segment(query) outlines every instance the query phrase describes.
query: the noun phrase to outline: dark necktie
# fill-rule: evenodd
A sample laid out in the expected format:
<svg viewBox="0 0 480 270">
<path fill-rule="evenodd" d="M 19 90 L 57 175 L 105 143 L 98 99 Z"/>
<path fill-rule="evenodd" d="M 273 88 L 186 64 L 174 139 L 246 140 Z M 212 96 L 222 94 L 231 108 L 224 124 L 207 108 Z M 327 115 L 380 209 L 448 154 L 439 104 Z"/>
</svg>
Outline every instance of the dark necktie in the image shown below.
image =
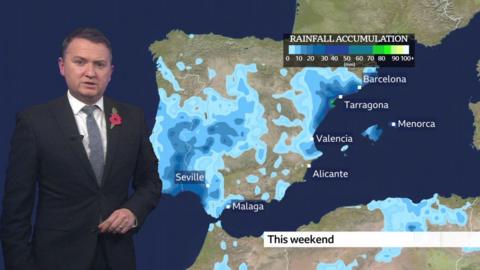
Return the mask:
<svg viewBox="0 0 480 270">
<path fill-rule="evenodd" d="M 96 177 L 97 183 L 100 187 L 102 179 L 104 167 L 104 152 L 103 148 L 101 135 L 100 130 L 94 118 L 93 113 L 97 108 L 94 104 L 91 106 L 86 106 L 82 108 L 82 111 L 86 113 L 87 115 L 86 123 L 89 141 L 88 146 L 90 150 L 89 159 L 91 165 Z"/>
</svg>

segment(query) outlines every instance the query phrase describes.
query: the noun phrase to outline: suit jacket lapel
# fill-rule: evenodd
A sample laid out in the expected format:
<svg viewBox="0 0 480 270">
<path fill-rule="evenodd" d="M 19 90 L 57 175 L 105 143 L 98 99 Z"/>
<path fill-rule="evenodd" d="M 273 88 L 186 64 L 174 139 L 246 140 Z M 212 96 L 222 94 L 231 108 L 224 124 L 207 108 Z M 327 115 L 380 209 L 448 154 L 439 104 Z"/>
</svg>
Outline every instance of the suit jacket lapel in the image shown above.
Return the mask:
<svg viewBox="0 0 480 270">
<path fill-rule="evenodd" d="M 121 126 L 116 126 L 112 127 L 109 119 L 111 115 L 114 104 L 112 100 L 104 96 L 104 108 L 105 120 L 107 132 L 107 147 L 106 160 L 105 167 L 102 180 L 102 187 L 107 180 L 111 170 L 114 159 L 115 153 L 120 136 Z M 123 114 L 119 110 L 119 115 Z"/>
<path fill-rule="evenodd" d="M 70 147 L 79 160 L 80 163 L 91 177 L 94 182 L 91 182 L 96 184 L 95 175 L 91 166 L 86 152 L 84 146 L 82 142 L 83 137 L 79 133 L 75 118 L 67 97 L 66 95 L 61 98 L 56 100 L 53 104 L 52 111 L 53 109 L 53 114 L 57 121 L 59 125 L 61 130 L 68 141 Z"/>
</svg>

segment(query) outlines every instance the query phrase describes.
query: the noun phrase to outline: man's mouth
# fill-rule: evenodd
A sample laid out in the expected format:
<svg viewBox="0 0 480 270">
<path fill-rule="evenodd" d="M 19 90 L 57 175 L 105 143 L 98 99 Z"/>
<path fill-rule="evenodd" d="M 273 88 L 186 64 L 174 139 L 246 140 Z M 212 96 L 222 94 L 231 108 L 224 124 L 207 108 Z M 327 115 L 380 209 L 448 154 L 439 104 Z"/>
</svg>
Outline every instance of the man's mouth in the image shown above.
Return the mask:
<svg viewBox="0 0 480 270">
<path fill-rule="evenodd" d="M 90 82 L 83 82 L 83 84 L 90 88 L 92 88 L 96 86 L 96 83 Z"/>
</svg>

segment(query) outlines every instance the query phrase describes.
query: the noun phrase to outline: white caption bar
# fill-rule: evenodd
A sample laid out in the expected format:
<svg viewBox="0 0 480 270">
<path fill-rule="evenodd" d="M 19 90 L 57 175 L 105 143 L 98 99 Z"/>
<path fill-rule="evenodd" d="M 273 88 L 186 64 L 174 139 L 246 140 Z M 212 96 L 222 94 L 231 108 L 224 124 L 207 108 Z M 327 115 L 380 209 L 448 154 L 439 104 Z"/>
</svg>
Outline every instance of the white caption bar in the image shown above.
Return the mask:
<svg viewBox="0 0 480 270">
<path fill-rule="evenodd" d="M 293 247 L 302 247 L 311 248 L 315 247 L 322 248 L 349 248 L 371 247 L 376 248 L 401 247 L 436 248 L 463 248 L 480 247 L 480 232 L 325 232 L 265 232 L 263 237 L 264 239 L 264 247 L 276 247 L 280 248 Z"/>
</svg>

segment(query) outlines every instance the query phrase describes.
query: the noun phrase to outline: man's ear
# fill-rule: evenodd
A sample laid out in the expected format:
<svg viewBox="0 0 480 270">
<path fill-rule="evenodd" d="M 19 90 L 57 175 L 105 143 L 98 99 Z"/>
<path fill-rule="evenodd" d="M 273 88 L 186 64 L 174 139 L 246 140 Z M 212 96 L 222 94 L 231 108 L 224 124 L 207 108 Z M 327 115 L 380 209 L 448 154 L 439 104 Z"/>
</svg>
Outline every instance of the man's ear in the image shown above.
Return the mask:
<svg viewBox="0 0 480 270">
<path fill-rule="evenodd" d="M 64 76 L 64 61 L 62 57 L 60 57 L 58 58 L 58 62 L 59 70 L 61 75 Z"/>
</svg>

